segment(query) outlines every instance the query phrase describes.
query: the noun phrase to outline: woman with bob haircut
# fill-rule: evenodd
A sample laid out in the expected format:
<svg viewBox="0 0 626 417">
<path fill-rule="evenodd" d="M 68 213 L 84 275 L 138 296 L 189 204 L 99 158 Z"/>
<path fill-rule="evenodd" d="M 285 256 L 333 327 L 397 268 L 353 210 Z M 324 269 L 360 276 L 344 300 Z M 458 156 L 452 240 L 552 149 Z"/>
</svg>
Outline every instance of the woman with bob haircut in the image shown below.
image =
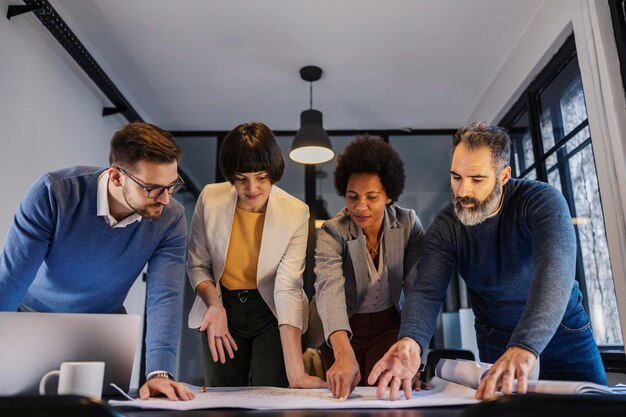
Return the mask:
<svg viewBox="0 0 626 417">
<path fill-rule="evenodd" d="M 256 122 L 237 126 L 224 137 L 219 154 L 219 169 L 228 182 L 206 185 L 198 199 L 193 217 L 188 250 L 187 272 L 197 296 L 189 316 L 189 328 L 197 328 L 201 333 L 204 380 L 207 386 L 270 386 L 300 388 L 316 388 L 326 386 L 322 379 L 306 375 L 302 358 L 301 333 L 306 331 L 308 308 L 302 277 L 305 263 L 309 215 L 308 206 L 275 185 L 284 173 L 284 158 L 274 135 L 266 125 Z"/>
<path fill-rule="evenodd" d="M 399 155 L 388 143 L 376 138 L 360 137 L 350 143 L 338 157 L 334 177 L 335 188 L 340 196 L 345 196 L 345 207 L 332 219 L 324 223 L 318 236 L 315 256 L 316 292 L 316 307 L 323 326 L 324 340 L 320 340 L 322 359 L 327 372 L 326 380 L 333 395 L 345 400 L 359 382 L 365 385 L 367 377 L 374 365 L 397 340 L 400 324 L 400 310 L 406 293 L 414 281 L 418 250 L 424 233 L 422 225 L 415 212 L 395 204 L 404 188 L 405 180 L 404 165 Z"/>
</svg>

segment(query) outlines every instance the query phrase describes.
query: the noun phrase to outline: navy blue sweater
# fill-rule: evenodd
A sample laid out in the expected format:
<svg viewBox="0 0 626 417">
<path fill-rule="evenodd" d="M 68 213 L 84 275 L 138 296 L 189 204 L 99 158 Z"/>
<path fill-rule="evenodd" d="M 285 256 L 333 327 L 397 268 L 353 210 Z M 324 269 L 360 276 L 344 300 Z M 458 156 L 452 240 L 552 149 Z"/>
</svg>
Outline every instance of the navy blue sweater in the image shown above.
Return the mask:
<svg viewBox="0 0 626 417">
<path fill-rule="evenodd" d="M 74 167 L 46 174 L 34 183 L 22 201 L 6 238 L 0 264 L 0 311 L 15 311 L 21 303 L 28 309 L 45 312 L 90 313 L 111 313 L 119 311 L 130 288 L 147 263 L 148 264 L 147 297 L 146 371 L 163 370 L 174 373 L 181 318 L 181 292 L 185 276 L 184 267 L 187 229 L 182 205 L 174 200 L 165 208 L 160 219 L 153 221 L 142 219 L 123 228 L 111 228 L 103 217 L 97 216 L 97 187 L 102 168 Z"/>
<path fill-rule="evenodd" d="M 508 346 L 520 346 L 539 355 L 550 341 L 565 313 L 580 307 L 582 297 L 575 279 L 576 241 L 570 213 L 566 201 L 558 190 L 543 182 L 511 179 L 505 186 L 502 206 L 496 215 L 475 226 L 464 226 L 455 215 L 452 204 L 441 211 L 427 232 L 421 248 L 416 281 L 407 299 L 403 312 L 400 337 L 410 337 L 417 341 L 423 349 L 427 347 L 434 330 L 436 320 L 454 266 L 467 285 L 474 314 L 478 320 L 513 332 Z"/>
</svg>

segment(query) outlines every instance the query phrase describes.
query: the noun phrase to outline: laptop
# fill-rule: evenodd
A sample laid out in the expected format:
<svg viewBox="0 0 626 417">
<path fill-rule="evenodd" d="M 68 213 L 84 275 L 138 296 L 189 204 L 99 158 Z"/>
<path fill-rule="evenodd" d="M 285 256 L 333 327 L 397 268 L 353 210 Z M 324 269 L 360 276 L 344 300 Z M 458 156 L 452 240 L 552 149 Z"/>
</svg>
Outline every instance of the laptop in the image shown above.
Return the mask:
<svg viewBox="0 0 626 417">
<path fill-rule="evenodd" d="M 124 314 L 84 314 L 17 312 L 0 312 L 0 396 L 6 396 L 24 394 L 38 394 L 39 382 L 46 373 L 59 368 L 61 363 L 69 361 L 105 361 L 105 372 L 103 388 L 103 395 L 117 394 L 109 383 L 114 383 L 125 391 L 129 389 L 137 339 L 139 335 L 140 319 L 138 315 Z M 56 392 L 56 377 L 49 384 L 51 392 Z"/>
</svg>

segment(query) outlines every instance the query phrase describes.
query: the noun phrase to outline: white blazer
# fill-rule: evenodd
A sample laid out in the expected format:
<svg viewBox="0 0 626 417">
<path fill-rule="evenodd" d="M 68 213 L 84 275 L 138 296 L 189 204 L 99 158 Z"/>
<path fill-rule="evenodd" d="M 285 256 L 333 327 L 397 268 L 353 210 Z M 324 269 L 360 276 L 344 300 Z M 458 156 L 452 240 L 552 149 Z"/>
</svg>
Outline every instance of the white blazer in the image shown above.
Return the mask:
<svg viewBox="0 0 626 417">
<path fill-rule="evenodd" d="M 309 209 L 306 204 L 277 187 L 273 185 L 268 200 L 257 268 L 257 288 L 263 299 L 277 318 L 279 325 L 288 324 L 298 328 L 304 333 L 308 324 L 308 300 L 303 289 L 303 274 L 305 263 L 308 232 Z M 238 196 L 234 187 L 228 182 L 206 185 L 198 199 L 193 216 L 188 248 L 187 271 L 193 289 L 201 282 L 208 280 L 214 282 L 220 297 L 221 293 L 219 282 L 223 272 L 228 250 L 233 219 Z M 196 298 L 188 318 L 188 327 L 199 328 L 207 308 L 200 296 Z"/>
</svg>

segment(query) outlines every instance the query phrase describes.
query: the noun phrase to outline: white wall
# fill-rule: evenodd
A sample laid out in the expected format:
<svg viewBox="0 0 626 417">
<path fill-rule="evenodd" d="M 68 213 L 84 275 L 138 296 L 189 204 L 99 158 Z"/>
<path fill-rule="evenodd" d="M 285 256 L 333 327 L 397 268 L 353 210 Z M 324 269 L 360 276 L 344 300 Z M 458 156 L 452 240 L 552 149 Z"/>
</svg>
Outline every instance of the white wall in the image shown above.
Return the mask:
<svg viewBox="0 0 626 417">
<path fill-rule="evenodd" d="M 0 209 L 0 233 L 2 243 L 19 202 L 32 182 L 46 171 L 77 164 L 103 166 L 107 164 L 109 141 L 113 132 L 125 121 L 117 116 L 102 118 L 101 113 L 106 99 L 95 94 L 92 86 L 86 84 L 84 78 L 76 75 L 75 64 L 50 45 L 50 37 L 32 13 L 7 20 L 3 15 L 0 21 L 0 138 L 2 145 L 0 155 L 0 188 L 3 194 Z M 0 0 L 0 10 L 5 14 L 9 1 Z"/>
<path fill-rule="evenodd" d="M 545 66 L 571 33 L 572 10 L 578 5 L 578 0 L 546 0 L 533 19 L 487 90 L 477 103 L 470 116 L 470 121 L 479 120 L 497 121 L 504 115 L 520 96 L 522 92 Z"/>
</svg>

